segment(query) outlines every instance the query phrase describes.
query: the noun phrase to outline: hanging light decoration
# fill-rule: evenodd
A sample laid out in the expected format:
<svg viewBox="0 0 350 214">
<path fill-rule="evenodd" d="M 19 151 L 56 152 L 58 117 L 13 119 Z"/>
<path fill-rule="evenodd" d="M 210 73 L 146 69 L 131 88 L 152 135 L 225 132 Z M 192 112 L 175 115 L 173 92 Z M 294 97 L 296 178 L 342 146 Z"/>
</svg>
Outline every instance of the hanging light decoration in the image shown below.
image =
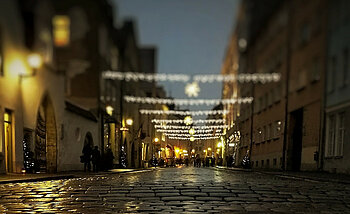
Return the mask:
<svg viewBox="0 0 350 214">
<path fill-rule="evenodd" d="M 202 130 L 200 129 L 196 130 L 192 128 L 188 130 L 176 129 L 156 129 L 157 132 L 166 133 L 187 133 L 191 134 L 200 133 L 220 133 L 223 131 L 220 129 L 202 129 Z"/>
<path fill-rule="evenodd" d="M 124 100 L 127 102 L 135 103 L 150 104 L 165 104 L 186 105 L 216 105 L 221 104 L 225 105 L 230 104 L 248 104 L 252 102 L 253 101 L 253 97 L 234 98 L 230 99 L 167 99 L 148 97 L 147 97 L 146 97 L 124 96 Z"/>
<path fill-rule="evenodd" d="M 185 94 L 189 97 L 197 97 L 200 91 L 200 88 L 197 82 L 191 82 L 193 83 L 188 83 L 185 87 Z"/>
<path fill-rule="evenodd" d="M 196 129 L 194 130 L 201 129 L 208 129 L 212 130 L 217 129 L 224 129 L 230 127 L 227 125 L 216 125 L 200 126 L 192 126 L 194 127 L 186 126 L 169 125 L 155 125 L 154 127 L 157 129 L 179 129 L 188 130 L 192 128 Z"/>
<path fill-rule="evenodd" d="M 151 82 L 156 81 L 161 82 L 159 81 L 180 82 L 188 82 L 191 80 L 195 82 L 207 83 L 220 82 L 230 82 L 249 83 L 249 82 L 265 84 L 271 82 L 276 82 L 280 81 L 281 75 L 280 73 L 251 73 L 229 74 L 225 75 L 219 74 L 200 74 L 192 76 L 185 74 L 172 74 L 160 73 L 150 74 L 131 72 L 104 71 L 101 76 L 105 79 L 110 79 L 130 81 L 147 81 Z"/>
<path fill-rule="evenodd" d="M 140 112 L 141 114 L 152 115 L 150 114 L 159 115 L 182 115 L 184 116 L 189 115 L 193 116 L 210 115 L 224 115 L 228 113 L 230 111 L 224 110 L 208 110 L 190 111 L 185 111 L 167 110 L 155 110 L 141 109 Z"/>
</svg>

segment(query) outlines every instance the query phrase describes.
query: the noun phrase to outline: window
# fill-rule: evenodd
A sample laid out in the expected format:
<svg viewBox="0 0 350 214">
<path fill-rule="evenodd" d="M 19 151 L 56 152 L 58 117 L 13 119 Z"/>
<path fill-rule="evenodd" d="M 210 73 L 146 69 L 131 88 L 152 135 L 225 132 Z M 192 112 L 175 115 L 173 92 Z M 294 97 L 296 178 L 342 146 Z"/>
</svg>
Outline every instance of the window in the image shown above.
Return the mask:
<svg viewBox="0 0 350 214">
<path fill-rule="evenodd" d="M 264 160 L 261 160 L 261 167 L 264 167 Z"/>
<path fill-rule="evenodd" d="M 335 56 L 331 57 L 330 67 L 331 66 L 328 73 L 327 87 L 327 91 L 328 93 L 332 93 L 334 90 L 336 78 L 335 78 L 337 71 L 337 58 Z"/>
<path fill-rule="evenodd" d="M 267 127 L 267 140 L 271 140 L 272 138 L 272 133 L 271 135 L 272 129 L 272 124 L 270 123 Z"/>
<path fill-rule="evenodd" d="M 300 46 L 303 46 L 307 44 L 310 40 L 311 36 L 311 32 L 310 25 L 308 23 L 304 23 L 301 27 L 299 34 L 299 42 Z"/>
<path fill-rule="evenodd" d="M 63 47 L 69 45 L 70 39 L 70 20 L 68 16 L 61 15 L 57 15 L 55 16 L 54 16 L 52 21 L 53 27 L 53 31 L 54 43 L 56 47 Z"/>
<path fill-rule="evenodd" d="M 311 82 L 315 82 L 320 80 L 320 76 L 321 70 L 320 72 L 321 67 L 320 64 L 320 60 L 317 56 L 316 58 L 314 58 L 311 71 Z"/>
<path fill-rule="evenodd" d="M 328 128 L 327 137 L 327 156 L 333 156 L 334 151 L 335 131 L 335 116 L 333 115 L 328 117 L 328 125 L 327 130 Z"/>
<path fill-rule="evenodd" d="M 344 137 L 345 135 L 345 114 L 344 112 L 337 114 L 337 128 L 336 141 L 335 152 L 335 156 L 342 156 L 343 154 Z"/>
<path fill-rule="evenodd" d="M 273 160 L 273 166 L 275 167 L 277 164 L 277 159 L 275 157 Z"/>
<path fill-rule="evenodd" d="M 270 166 L 270 160 L 268 158 L 266 161 L 266 167 L 269 168 Z"/>
<path fill-rule="evenodd" d="M 342 156 L 343 154 L 343 149 L 345 133 L 345 112 L 341 112 L 339 113 L 330 115 L 327 119 L 327 123 L 326 150 L 326 157 Z"/>
<path fill-rule="evenodd" d="M 3 50 L 3 41 L 1 27 L 0 30 L 0 76 L 3 76 L 4 75 L 3 66 L 4 61 Z"/>
<path fill-rule="evenodd" d="M 342 87 L 346 86 L 348 82 L 349 62 L 348 64 L 349 57 L 348 48 L 345 48 L 343 52 L 343 67 L 342 71 L 341 86 Z"/>
<path fill-rule="evenodd" d="M 255 166 L 258 167 L 258 162 L 257 160 Z"/>
</svg>

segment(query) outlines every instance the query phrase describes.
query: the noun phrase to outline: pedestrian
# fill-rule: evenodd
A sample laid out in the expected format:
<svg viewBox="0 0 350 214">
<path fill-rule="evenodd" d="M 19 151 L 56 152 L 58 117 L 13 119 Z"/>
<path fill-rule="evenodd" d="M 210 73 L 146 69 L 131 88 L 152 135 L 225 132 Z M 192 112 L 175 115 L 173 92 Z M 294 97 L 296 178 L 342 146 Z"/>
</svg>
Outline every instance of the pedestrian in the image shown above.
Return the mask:
<svg viewBox="0 0 350 214">
<path fill-rule="evenodd" d="M 84 164 L 84 172 L 89 171 L 91 171 L 91 159 L 92 149 L 90 145 L 91 144 L 86 144 L 83 148 L 82 153 L 84 154 L 81 157 L 82 161 Z"/>
<path fill-rule="evenodd" d="M 99 165 L 101 156 L 100 152 L 98 148 L 98 146 L 95 146 L 93 150 L 92 149 L 92 154 L 91 158 L 93 167 L 93 172 L 98 172 Z"/>
</svg>

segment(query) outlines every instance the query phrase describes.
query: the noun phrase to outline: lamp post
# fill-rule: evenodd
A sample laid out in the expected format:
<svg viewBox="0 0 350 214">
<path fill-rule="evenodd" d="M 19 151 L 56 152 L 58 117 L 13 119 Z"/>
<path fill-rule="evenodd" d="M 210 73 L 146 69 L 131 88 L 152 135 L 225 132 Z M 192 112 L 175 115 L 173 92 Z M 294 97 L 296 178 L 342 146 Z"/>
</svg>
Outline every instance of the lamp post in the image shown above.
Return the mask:
<svg viewBox="0 0 350 214">
<path fill-rule="evenodd" d="M 41 67 L 43 63 L 41 55 L 36 53 L 32 53 L 27 56 L 27 62 L 29 66 L 32 70 L 33 71 L 29 74 L 22 74 L 19 76 L 24 77 L 32 77 L 36 75 L 37 70 Z"/>
</svg>

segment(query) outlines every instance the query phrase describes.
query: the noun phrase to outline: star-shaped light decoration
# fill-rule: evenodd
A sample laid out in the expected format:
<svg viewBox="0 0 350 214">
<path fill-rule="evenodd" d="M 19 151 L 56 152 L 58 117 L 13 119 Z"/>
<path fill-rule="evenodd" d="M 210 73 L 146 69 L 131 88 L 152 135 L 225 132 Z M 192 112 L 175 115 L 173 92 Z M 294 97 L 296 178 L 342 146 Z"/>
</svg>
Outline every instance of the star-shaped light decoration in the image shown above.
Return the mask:
<svg viewBox="0 0 350 214">
<path fill-rule="evenodd" d="M 200 91 L 200 88 L 197 82 L 191 82 L 193 83 L 188 83 L 185 88 L 185 92 L 187 96 L 192 97 L 197 97 Z"/>
<path fill-rule="evenodd" d="M 193 120 L 191 116 L 186 116 L 184 119 L 184 123 L 187 125 L 191 125 L 193 122 Z"/>
<path fill-rule="evenodd" d="M 190 138 L 191 143 L 192 142 L 196 139 L 192 136 Z"/>
<path fill-rule="evenodd" d="M 190 136 L 191 135 L 194 135 L 195 133 L 195 129 L 193 128 L 192 127 L 189 131 Z"/>
</svg>

